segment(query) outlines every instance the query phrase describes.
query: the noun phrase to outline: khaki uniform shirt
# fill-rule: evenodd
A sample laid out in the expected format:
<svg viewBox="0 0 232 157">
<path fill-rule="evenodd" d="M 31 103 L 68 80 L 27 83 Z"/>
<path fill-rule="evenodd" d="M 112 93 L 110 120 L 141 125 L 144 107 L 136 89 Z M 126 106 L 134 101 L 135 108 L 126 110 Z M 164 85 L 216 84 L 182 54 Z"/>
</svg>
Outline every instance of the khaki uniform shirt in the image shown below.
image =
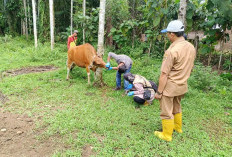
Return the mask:
<svg viewBox="0 0 232 157">
<path fill-rule="evenodd" d="M 161 68 L 161 72 L 162 72 L 166 73 L 168 77 L 166 85 L 163 92 L 163 95 L 171 97 L 176 96 L 182 95 L 188 91 L 187 79 L 189 78 L 191 72 L 194 65 L 195 55 L 196 57 L 196 52 L 194 46 L 183 38 L 184 37 L 181 37 L 171 44 L 167 51 L 165 52 Z"/>
</svg>

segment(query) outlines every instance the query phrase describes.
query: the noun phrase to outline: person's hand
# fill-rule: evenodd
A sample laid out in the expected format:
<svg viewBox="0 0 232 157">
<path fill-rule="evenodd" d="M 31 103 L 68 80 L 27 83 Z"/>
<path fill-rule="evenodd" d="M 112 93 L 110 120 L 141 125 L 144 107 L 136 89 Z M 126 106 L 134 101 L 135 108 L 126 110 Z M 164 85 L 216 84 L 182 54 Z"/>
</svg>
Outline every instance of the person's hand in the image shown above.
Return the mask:
<svg viewBox="0 0 232 157">
<path fill-rule="evenodd" d="M 159 95 L 158 93 L 155 93 L 155 99 L 156 99 L 160 100 L 162 96 L 162 94 Z"/>
<path fill-rule="evenodd" d="M 129 90 L 133 88 L 133 85 L 131 84 L 129 84 L 126 89 L 127 90 Z"/>
<path fill-rule="evenodd" d="M 106 69 L 108 70 L 112 70 L 114 68 L 110 67 L 108 68 Z"/>
<path fill-rule="evenodd" d="M 110 62 L 107 62 L 106 67 L 106 68 L 110 68 Z"/>
<path fill-rule="evenodd" d="M 132 91 L 127 94 L 129 96 L 133 96 L 134 94 L 134 92 Z"/>
</svg>

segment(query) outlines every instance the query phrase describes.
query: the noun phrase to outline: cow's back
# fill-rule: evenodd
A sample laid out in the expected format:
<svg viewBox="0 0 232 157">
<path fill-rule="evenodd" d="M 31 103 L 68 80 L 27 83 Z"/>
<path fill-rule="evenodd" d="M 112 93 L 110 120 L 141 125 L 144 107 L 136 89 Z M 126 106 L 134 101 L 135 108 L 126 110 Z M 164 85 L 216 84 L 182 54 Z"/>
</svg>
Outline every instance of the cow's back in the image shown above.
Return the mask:
<svg viewBox="0 0 232 157">
<path fill-rule="evenodd" d="M 77 66 L 81 67 L 85 67 L 92 64 L 94 56 L 98 55 L 97 54 L 93 46 L 88 43 L 85 44 L 73 47 L 68 50 L 68 59 L 72 62 L 74 62 Z"/>
</svg>

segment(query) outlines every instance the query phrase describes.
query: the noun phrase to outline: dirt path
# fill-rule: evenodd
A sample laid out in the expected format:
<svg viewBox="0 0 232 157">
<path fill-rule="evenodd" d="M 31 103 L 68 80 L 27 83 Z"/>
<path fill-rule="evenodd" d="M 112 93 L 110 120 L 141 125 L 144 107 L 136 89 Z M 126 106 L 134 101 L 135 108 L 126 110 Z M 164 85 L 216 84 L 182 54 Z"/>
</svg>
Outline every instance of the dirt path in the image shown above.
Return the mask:
<svg viewBox="0 0 232 157">
<path fill-rule="evenodd" d="M 22 156 L 29 157 L 40 157 L 51 156 L 56 150 L 60 150 L 62 146 L 60 145 L 62 144 L 55 142 L 58 141 L 56 138 L 40 139 L 36 139 L 39 135 L 43 133 L 43 130 L 41 130 L 35 129 L 35 124 L 33 119 L 25 115 L 19 115 L 7 112 L 0 111 L 0 156 L 3 157 L 18 157 Z"/>
<path fill-rule="evenodd" d="M 21 74 L 36 73 L 41 72 L 52 71 L 58 69 L 57 67 L 51 66 L 36 66 L 34 67 L 28 67 L 15 70 L 9 70 L 2 73 L 2 77 L 12 76 L 23 75 Z"/>
<path fill-rule="evenodd" d="M 57 138 L 53 137 L 41 139 L 37 139 L 44 133 L 45 129 L 35 129 L 35 120 L 25 115 L 21 115 L 15 114 L 9 112 L 5 112 L 1 106 L 1 104 L 5 105 L 4 104 L 10 99 L 0 91 L 0 157 L 19 157 L 23 156 L 28 157 L 42 157 L 51 156 L 57 150 L 59 151 L 65 148 L 59 141 L 59 137 Z M 50 71 L 58 69 L 58 68 L 51 66 L 40 66 L 36 67 L 28 67 L 15 70 L 11 70 L 3 72 L 2 75 L 3 77 L 14 76 L 31 73 L 43 72 Z"/>
</svg>

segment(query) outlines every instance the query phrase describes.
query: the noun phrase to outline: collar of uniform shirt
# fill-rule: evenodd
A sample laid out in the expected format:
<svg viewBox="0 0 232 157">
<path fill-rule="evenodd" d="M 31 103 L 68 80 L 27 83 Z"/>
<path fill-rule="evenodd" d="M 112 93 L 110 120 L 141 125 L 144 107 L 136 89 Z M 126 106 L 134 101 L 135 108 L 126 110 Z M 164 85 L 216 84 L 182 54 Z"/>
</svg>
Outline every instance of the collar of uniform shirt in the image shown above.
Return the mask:
<svg viewBox="0 0 232 157">
<path fill-rule="evenodd" d="M 180 37 L 169 46 L 171 47 L 175 46 L 178 42 L 185 41 L 184 37 L 182 37 L 184 36 Z"/>
</svg>

